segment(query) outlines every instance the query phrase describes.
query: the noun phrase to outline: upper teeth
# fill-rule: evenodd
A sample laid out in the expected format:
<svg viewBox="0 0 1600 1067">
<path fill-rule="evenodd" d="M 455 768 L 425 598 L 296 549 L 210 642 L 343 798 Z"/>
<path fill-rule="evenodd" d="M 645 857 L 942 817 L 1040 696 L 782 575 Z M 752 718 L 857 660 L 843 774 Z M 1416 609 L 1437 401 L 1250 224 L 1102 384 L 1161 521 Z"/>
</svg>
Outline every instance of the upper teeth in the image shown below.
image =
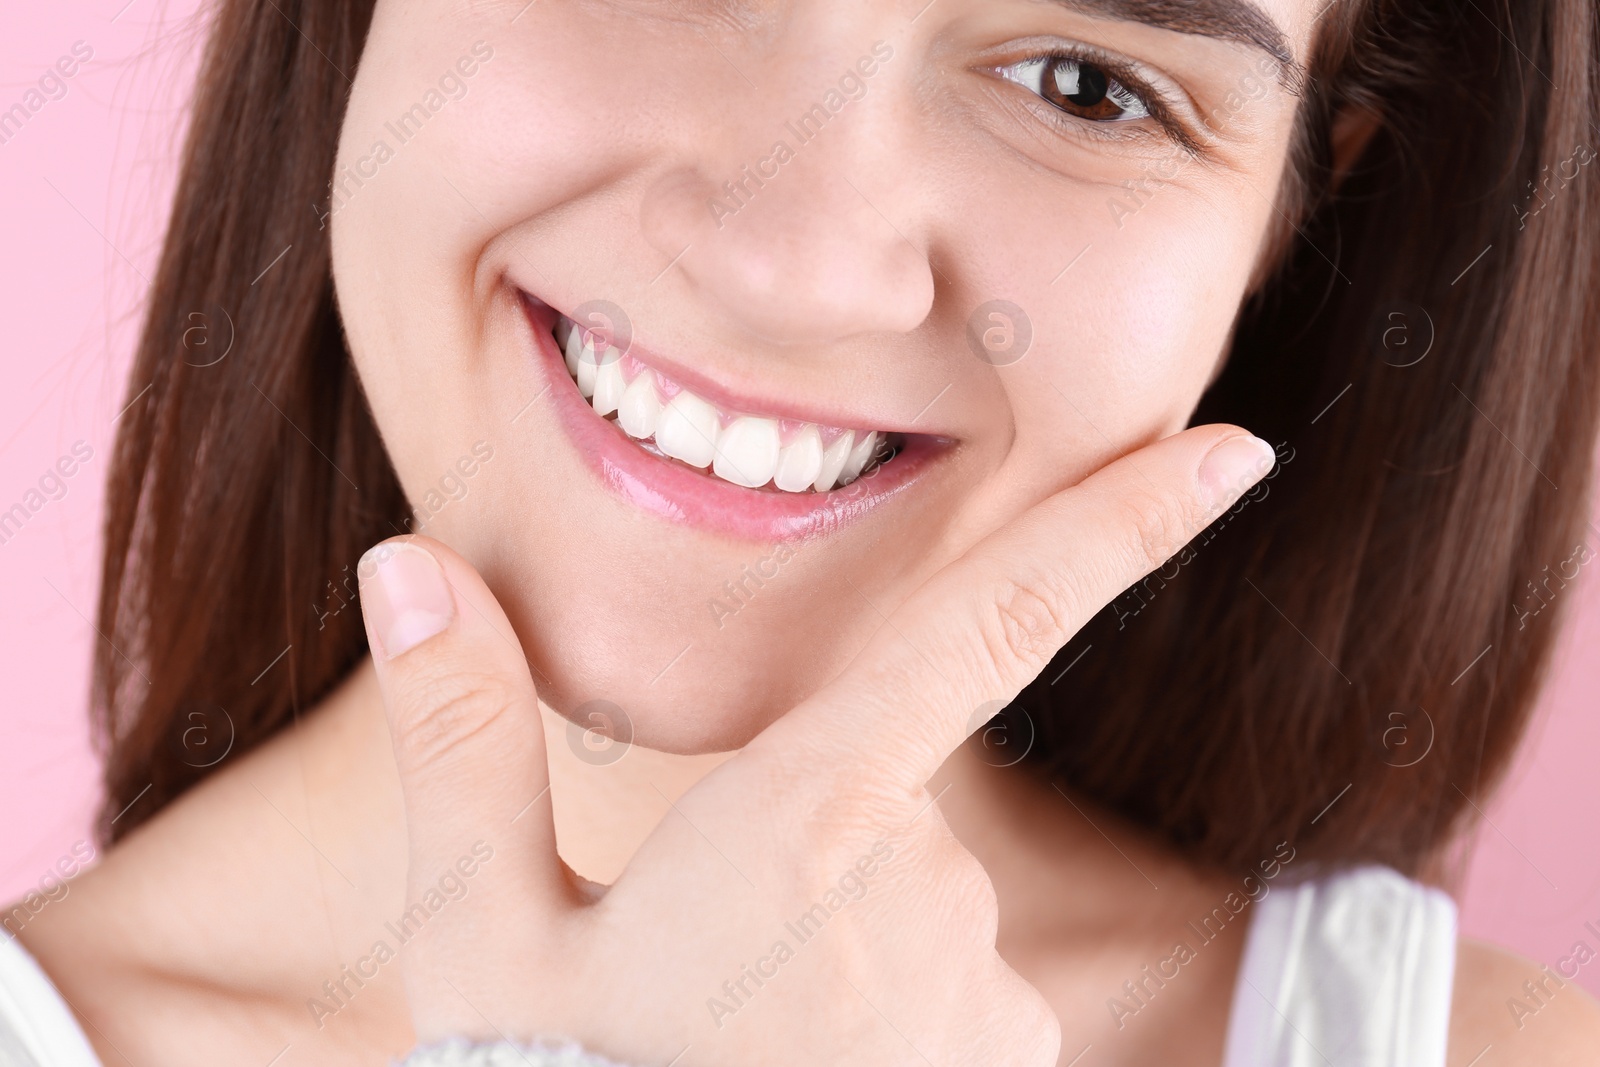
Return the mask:
<svg viewBox="0 0 1600 1067">
<path fill-rule="evenodd" d="M 826 491 L 852 482 L 879 455 L 887 435 L 877 431 L 857 431 L 725 411 L 598 340 L 595 334 L 560 316 L 554 333 L 564 352 L 566 365 L 583 395 L 601 417 L 615 414 L 618 425 L 632 438 L 642 441 L 653 439 L 655 450 L 741 486 L 756 488 L 770 484 L 786 492 Z"/>
</svg>

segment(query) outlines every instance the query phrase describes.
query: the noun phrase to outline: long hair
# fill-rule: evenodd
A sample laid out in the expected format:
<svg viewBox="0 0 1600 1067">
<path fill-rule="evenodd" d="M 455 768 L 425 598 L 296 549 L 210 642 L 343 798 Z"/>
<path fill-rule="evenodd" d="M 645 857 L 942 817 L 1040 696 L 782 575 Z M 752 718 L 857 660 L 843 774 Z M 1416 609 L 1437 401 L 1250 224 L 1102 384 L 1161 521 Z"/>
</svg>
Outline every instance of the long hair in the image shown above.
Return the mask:
<svg viewBox="0 0 1600 1067">
<path fill-rule="evenodd" d="M 334 301 L 325 213 L 339 130 L 374 4 L 251 0 L 220 3 L 199 77 L 175 203 L 135 361 L 110 470 L 95 662 L 92 715 L 104 758 L 105 799 L 96 831 L 112 842 L 141 824 L 219 764 L 270 737 L 347 674 L 366 649 L 359 609 L 331 610 L 354 595 L 353 566 L 367 546 L 401 530 L 406 504 L 346 353 Z"/>
<path fill-rule="evenodd" d="M 1596 8 L 1587 0 L 1456 6 L 1440 0 L 1341 2 L 1325 19 L 1312 54 L 1279 211 L 1293 237 L 1275 270 L 1243 310 L 1225 369 L 1200 403 L 1197 421 L 1233 420 L 1282 445 L 1278 470 L 1180 555 L 1103 610 L 1006 713 L 1030 738 L 1028 766 L 1158 832 L 1198 863 L 1250 865 L 1286 839 L 1328 862 L 1378 861 L 1411 873 L 1457 829 L 1462 810 L 1504 771 L 1535 699 L 1565 599 L 1548 583 L 1580 546 L 1597 416 L 1596 347 L 1600 342 L 1600 187 L 1573 155 L 1596 141 Z M 100 836 L 113 842 L 152 816 L 215 765 L 193 732 L 240 753 L 273 734 L 342 679 L 367 649 L 345 580 L 365 547 L 402 529 L 407 508 L 342 343 L 320 217 L 348 90 L 371 17 L 372 0 L 222 0 L 202 73 L 176 204 L 130 384 L 111 474 L 92 713 L 106 762 Z M 1346 107 L 1378 117 L 1380 126 L 1335 189 L 1331 148 L 1334 119 Z M 227 314 L 234 326 L 229 354 L 196 356 L 190 316 Z M 1535 618 L 1514 608 L 1531 581 L 1558 601 Z"/>
</svg>

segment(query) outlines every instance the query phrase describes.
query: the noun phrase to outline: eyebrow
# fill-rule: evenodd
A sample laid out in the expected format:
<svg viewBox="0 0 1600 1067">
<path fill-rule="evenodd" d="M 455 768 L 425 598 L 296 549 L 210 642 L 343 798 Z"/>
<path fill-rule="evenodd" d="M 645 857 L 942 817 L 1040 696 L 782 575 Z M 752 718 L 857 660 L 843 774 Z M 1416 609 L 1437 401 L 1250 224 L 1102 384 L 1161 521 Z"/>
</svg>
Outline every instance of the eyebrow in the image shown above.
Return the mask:
<svg viewBox="0 0 1600 1067">
<path fill-rule="evenodd" d="M 1305 68 L 1295 59 L 1287 37 L 1277 24 L 1257 6 L 1247 0 L 1048 0 L 1065 7 L 1114 20 L 1136 22 L 1171 31 L 1246 44 L 1263 51 L 1279 64 L 1278 81 L 1293 92 L 1303 83 Z"/>
</svg>

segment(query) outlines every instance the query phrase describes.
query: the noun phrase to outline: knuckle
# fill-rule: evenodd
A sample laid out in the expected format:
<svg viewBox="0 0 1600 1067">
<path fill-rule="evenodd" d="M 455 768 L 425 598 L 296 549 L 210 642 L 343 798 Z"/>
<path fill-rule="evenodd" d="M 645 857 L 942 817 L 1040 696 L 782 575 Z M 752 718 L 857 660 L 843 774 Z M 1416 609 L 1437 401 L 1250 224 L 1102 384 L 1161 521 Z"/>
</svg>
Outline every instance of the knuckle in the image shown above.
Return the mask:
<svg viewBox="0 0 1600 1067">
<path fill-rule="evenodd" d="M 885 855 L 893 857 L 892 837 L 895 823 L 904 817 L 896 806 L 867 794 L 857 794 L 847 800 L 822 799 L 808 807 L 792 828 L 800 847 L 792 854 L 797 884 L 809 887 L 828 887 L 864 864 L 876 868 Z"/>
<path fill-rule="evenodd" d="M 486 733 L 491 733 L 507 720 L 520 699 L 515 686 L 494 675 L 474 672 L 426 670 L 407 678 L 401 688 L 392 719 L 397 750 L 413 765 L 427 765 L 448 758 L 455 749 L 470 745 Z"/>
<path fill-rule="evenodd" d="M 752 757 L 750 789 L 762 798 L 764 810 L 781 812 L 794 821 L 801 842 L 816 844 L 830 841 L 842 834 L 865 829 L 883 829 L 892 825 L 912 795 L 876 759 L 861 759 L 861 748 L 846 747 L 833 737 L 815 732 L 787 734 L 771 728 L 751 741 L 742 752 Z"/>
<path fill-rule="evenodd" d="M 1128 532 L 1128 556 L 1142 568 L 1141 574 L 1163 563 L 1197 535 L 1207 523 L 1199 504 L 1180 496 L 1164 497 L 1152 492 L 1138 492 L 1118 502 L 1119 527 Z"/>
<path fill-rule="evenodd" d="M 991 607 L 981 631 L 989 657 L 1007 673 L 1014 667 L 1026 671 L 1029 679 L 1041 671 L 1073 634 L 1068 620 L 1074 616 L 1070 606 L 1077 600 L 1066 583 L 1036 577 L 1026 581 L 1007 579 L 995 590 Z"/>
</svg>

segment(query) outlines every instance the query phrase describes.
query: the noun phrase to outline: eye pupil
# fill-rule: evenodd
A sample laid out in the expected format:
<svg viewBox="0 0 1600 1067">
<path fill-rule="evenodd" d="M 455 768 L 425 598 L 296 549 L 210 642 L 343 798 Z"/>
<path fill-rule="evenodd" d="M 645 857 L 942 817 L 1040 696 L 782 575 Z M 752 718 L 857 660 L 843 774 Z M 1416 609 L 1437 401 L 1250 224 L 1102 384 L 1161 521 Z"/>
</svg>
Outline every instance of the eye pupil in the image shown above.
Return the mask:
<svg viewBox="0 0 1600 1067">
<path fill-rule="evenodd" d="M 1057 56 L 1046 59 L 1037 90 L 1049 102 L 1062 110 L 1081 118 L 1102 121 L 1142 117 L 1146 112 L 1138 97 L 1119 83 L 1102 67 L 1066 56 Z"/>
<path fill-rule="evenodd" d="M 1053 71 L 1056 85 L 1064 99 L 1080 107 L 1091 108 L 1105 101 L 1110 82 L 1105 72 L 1099 68 L 1067 59 L 1057 59 Z"/>
</svg>

